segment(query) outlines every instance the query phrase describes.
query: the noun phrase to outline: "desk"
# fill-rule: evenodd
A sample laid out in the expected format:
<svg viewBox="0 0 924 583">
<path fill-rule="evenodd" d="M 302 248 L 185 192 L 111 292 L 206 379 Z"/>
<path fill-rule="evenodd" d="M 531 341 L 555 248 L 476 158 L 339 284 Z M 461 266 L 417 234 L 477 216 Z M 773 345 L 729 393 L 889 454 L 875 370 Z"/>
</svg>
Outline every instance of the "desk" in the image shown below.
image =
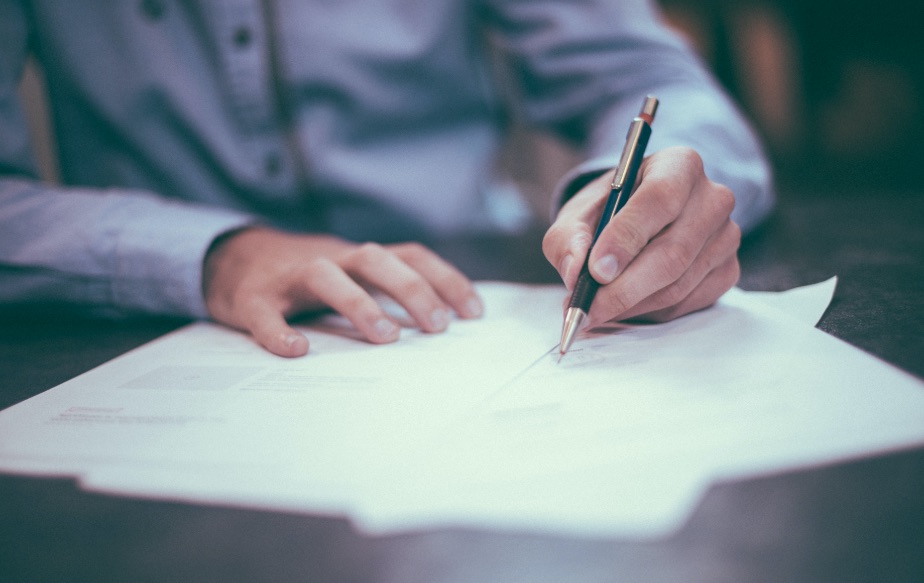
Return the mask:
<svg viewBox="0 0 924 583">
<path fill-rule="evenodd" d="M 662 541 L 592 540 L 463 529 L 451 529 L 382 537 L 361 537 L 343 520 L 268 512 L 124 499 L 80 492 L 70 480 L 0 476 L 0 581 L 200 581 L 525 582 L 598 581 L 912 581 L 924 575 L 924 448 L 850 463 L 714 485 L 681 532 Z M 924 197 L 916 195 L 805 191 L 782 194 L 778 215 L 742 244 L 743 289 L 779 290 L 840 275 L 839 288 L 820 328 L 919 376 L 924 376 Z M 115 323 L 74 319 L 54 320 L 6 316 L 0 323 L 0 407 L 10 406 L 183 324 L 181 320 L 149 319 Z M 555 282 L 555 274 L 541 259 L 539 232 L 515 241 L 502 238 L 449 242 L 438 249 L 475 278 Z"/>
</svg>

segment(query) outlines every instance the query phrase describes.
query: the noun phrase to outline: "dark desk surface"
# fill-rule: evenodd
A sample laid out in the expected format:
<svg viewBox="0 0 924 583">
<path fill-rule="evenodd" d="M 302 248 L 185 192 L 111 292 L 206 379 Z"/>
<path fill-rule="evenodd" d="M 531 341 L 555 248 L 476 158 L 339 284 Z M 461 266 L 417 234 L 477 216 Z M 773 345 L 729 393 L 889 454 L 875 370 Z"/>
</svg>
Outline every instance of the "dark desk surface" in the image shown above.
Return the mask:
<svg viewBox="0 0 924 583">
<path fill-rule="evenodd" d="M 589 540 L 500 532 L 454 529 L 381 537 L 361 537 L 343 520 L 277 513 L 124 499 L 80 492 L 71 481 L 0 476 L 0 581 L 385 581 L 389 582 L 586 581 L 924 581 L 924 448 L 849 463 L 714 485 L 683 530 L 665 541 Z M 799 197 L 784 193 L 777 216 L 745 241 L 741 249 L 743 289 L 781 290 L 838 275 L 840 280 L 834 301 L 818 327 L 918 376 L 924 376 L 924 196 L 801 192 Z M 0 322 L 0 409 L 17 403 L 185 323 L 177 320 L 155 319 L 126 322 L 105 322 L 74 319 L 38 320 L 7 317 Z M 439 250 L 479 279 L 555 282 L 555 274 L 542 262 L 537 234 L 525 242 L 500 239 L 450 243 Z"/>
</svg>

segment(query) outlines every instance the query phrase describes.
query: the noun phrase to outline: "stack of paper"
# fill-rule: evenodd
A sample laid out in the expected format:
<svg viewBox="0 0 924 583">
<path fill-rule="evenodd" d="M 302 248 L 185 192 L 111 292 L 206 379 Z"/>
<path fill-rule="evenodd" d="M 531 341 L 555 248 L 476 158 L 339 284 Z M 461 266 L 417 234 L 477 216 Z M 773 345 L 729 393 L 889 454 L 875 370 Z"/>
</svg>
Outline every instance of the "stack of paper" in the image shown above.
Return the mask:
<svg viewBox="0 0 924 583">
<path fill-rule="evenodd" d="M 370 346 L 334 317 L 305 329 L 313 350 L 304 358 L 287 360 L 265 353 L 246 336 L 205 322 L 185 327 L 0 413 L 0 471 L 76 476 L 85 488 L 128 495 L 348 516 L 360 526 L 376 532 L 455 525 L 536 530 L 585 535 L 661 536 L 681 525 L 711 481 L 840 460 L 924 443 L 924 383 L 813 328 L 833 295 L 834 280 L 782 294 L 760 294 L 731 290 L 715 307 L 663 325 L 611 326 L 582 335 L 560 363 L 557 354 L 563 287 L 479 283 L 488 314 L 480 321 L 456 321 L 445 334 L 429 335 L 405 329 L 400 343 Z"/>
</svg>

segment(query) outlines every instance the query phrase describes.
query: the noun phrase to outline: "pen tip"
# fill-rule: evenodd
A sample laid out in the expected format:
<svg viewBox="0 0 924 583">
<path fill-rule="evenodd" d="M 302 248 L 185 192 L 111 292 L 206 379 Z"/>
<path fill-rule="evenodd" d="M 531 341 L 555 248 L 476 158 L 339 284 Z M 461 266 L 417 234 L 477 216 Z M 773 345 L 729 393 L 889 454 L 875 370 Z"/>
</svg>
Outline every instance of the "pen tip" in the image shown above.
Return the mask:
<svg viewBox="0 0 924 583">
<path fill-rule="evenodd" d="M 561 340 L 559 346 L 560 355 L 563 356 L 569 349 L 578 331 L 580 330 L 586 316 L 585 312 L 578 308 L 569 307 L 566 313 L 565 321 L 562 332 Z"/>
</svg>

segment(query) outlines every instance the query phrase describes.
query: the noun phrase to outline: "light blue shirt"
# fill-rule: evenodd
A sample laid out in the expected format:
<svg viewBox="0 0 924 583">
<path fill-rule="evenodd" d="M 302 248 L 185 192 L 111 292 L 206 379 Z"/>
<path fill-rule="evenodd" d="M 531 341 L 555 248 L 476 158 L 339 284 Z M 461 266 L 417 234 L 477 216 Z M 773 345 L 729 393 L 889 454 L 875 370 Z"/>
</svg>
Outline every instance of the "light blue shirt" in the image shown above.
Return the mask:
<svg viewBox="0 0 924 583">
<path fill-rule="evenodd" d="M 645 0 L 246 0 L 32 1 L 0 0 L 0 303 L 63 301 L 102 311 L 167 313 L 207 317 L 201 293 L 201 264 L 210 243 L 222 232 L 257 221 L 287 229 L 334 233 L 351 239 L 388 241 L 489 229 L 493 163 L 506 129 L 515 121 L 553 134 L 577 147 L 587 161 L 564 178 L 559 197 L 616 162 L 628 125 L 646 93 L 656 93 L 662 102 L 648 153 L 677 144 L 698 149 L 711 179 L 730 185 L 737 197 L 736 221 L 747 230 L 768 213 L 773 201 L 768 165 L 750 128 L 688 48 L 664 28 Z M 28 134 L 16 88 L 29 53 L 35 54 L 46 78 L 63 185 L 38 182 Z"/>
</svg>

